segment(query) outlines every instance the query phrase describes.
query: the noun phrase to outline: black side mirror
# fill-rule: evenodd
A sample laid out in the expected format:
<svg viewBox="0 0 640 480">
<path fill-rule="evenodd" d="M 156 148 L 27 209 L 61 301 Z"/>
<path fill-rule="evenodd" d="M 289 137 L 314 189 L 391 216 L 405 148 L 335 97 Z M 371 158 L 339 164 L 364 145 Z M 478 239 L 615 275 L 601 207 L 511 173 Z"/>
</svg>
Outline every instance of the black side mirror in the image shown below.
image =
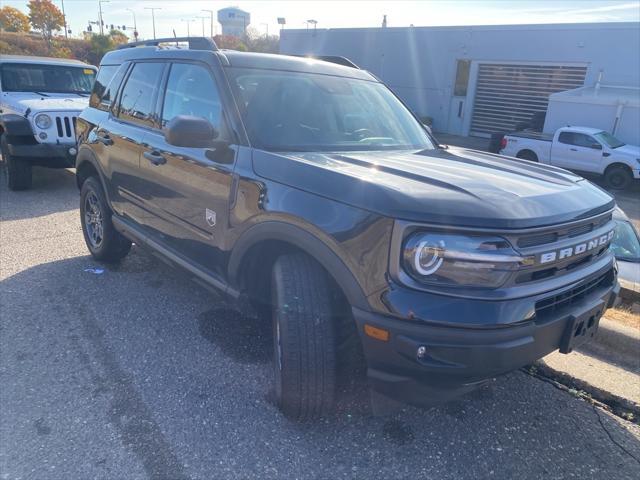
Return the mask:
<svg viewBox="0 0 640 480">
<path fill-rule="evenodd" d="M 210 122 L 204 118 L 185 115 L 178 115 L 171 120 L 165 128 L 164 135 L 166 142 L 171 145 L 182 147 L 205 148 L 213 146 L 214 140 L 218 135 L 218 133 Z"/>
<path fill-rule="evenodd" d="M 598 150 L 602 150 L 602 145 L 598 143 L 593 143 L 590 148 Z"/>
</svg>

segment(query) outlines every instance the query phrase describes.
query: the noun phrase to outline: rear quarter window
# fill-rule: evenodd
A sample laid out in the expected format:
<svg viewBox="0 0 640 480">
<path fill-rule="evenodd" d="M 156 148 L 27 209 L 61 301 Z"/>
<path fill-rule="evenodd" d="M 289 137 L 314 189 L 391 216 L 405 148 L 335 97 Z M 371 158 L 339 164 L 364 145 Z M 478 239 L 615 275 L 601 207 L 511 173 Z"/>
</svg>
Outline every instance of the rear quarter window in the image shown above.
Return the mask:
<svg viewBox="0 0 640 480">
<path fill-rule="evenodd" d="M 90 99 L 90 107 L 96 108 L 107 112 L 110 108 L 127 69 L 127 65 L 105 65 L 101 66 L 94 84 Z"/>
</svg>

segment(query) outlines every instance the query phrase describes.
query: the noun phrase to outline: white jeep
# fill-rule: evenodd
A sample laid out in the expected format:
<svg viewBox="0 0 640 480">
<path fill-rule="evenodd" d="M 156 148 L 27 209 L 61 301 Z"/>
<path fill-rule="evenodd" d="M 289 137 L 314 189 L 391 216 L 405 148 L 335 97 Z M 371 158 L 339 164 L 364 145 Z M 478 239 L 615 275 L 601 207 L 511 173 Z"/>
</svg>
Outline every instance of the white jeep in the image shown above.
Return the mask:
<svg viewBox="0 0 640 480">
<path fill-rule="evenodd" d="M 96 67 L 74 60 L 24 56 L 0 55 L 0 143 L 5 177 L 11 190 L 24 190 L 31 187 L 32 165 L 56 168 L 75 167 L 76 146 L 75 129 L 76 118 L 87 105 L 95 77 Z"/>
</svg>

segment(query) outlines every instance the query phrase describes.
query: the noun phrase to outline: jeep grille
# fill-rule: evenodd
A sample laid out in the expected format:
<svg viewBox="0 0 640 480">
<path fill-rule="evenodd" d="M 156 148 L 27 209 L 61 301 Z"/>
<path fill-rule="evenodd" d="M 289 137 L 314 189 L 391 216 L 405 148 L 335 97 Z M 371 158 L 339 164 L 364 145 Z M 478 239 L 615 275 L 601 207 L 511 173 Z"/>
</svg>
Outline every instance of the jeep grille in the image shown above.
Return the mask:
<svg viewBox="0 0 640 480">
<path fill-rule="evenodd" d="M 59 139 L 75 139 L 75 128 L 77 116 L 55 116 L 55 122 L 57 130 L 57 134 Z"/>
</svg>

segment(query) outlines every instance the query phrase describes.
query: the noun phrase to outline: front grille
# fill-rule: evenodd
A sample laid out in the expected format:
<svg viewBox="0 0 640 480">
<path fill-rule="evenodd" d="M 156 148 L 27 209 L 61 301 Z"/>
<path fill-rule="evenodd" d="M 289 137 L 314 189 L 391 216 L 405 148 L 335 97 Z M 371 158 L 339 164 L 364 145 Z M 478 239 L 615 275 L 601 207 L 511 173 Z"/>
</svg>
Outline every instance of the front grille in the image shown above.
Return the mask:
<svg viewBox="0 0 640 480">
<path fill-rule="evenodd" d="M 55 120 L 58 138 L 63 139 L 75 139 L 75 127 L 77 119 L 77 116 L 56 116 Z"/>
<path fill-rule="evenodd" d="M 614 273 L 612 269 L 594 279 L 587 281 L 576 287 L 562 293 L 540 300 L 535 304 L 536 318 L 543 319 L 552 315 L 559 310 L 574 304 L 585 298 L 598 289 L 603 287 L 612 285 L 614 280 Z"/>
<path fill-rule="evenodd" d="M 521 248 L 527 248 L 549 244 L 559 241 L 565 238 L 573 238 L 593 231 L 604 225 L 612 219 L 612 214 L 608 213 L 588 220 L 586 220 L 581 224 L 570 227 L 559 228 L 546 232 L 520 236 L 517 240 L 517 246 Z"/>
</svg>

